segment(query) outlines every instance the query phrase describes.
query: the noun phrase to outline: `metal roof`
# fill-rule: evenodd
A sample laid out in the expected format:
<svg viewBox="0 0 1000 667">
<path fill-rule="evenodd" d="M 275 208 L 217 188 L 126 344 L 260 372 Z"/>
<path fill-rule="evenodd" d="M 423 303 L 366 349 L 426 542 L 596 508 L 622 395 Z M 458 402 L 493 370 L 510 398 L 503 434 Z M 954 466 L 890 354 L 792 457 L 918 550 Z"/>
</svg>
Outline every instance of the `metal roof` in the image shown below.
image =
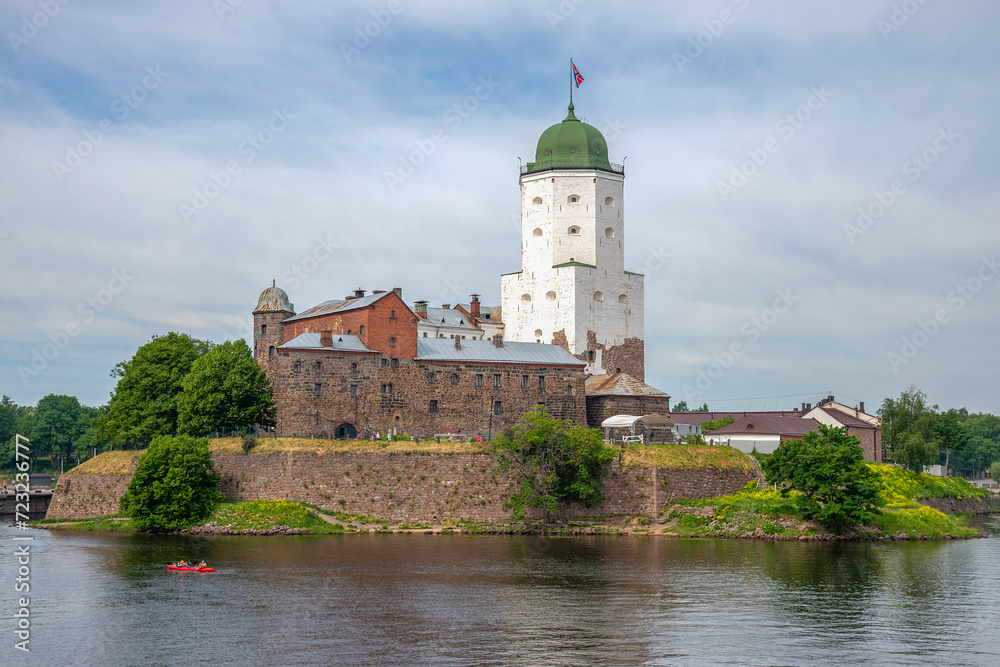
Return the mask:
<svg viewBox="0 0 1000 667">
<path fill-rule="evenodd" d="M 586 395 L 591 396 L 607 395 L 622 396 L 661 396 L 669 399 L 669 395 L 625 373 L 613 373 L 602 375 L 589 376 L 586 381 Z"/>
<path fill-rule="evenodd" d="M 724 427 L 711 432 L 712 435 L 725 435 L 748 434 L 801 436 L 808 432 L 818 430 L 819 422 L 812 418 L 765 416 L 759 415 L 745 415 L 737 418 L 735 422 Z"/>
<path fill-rule="evenodd" d="M 557 345 L 504 341 L 502 347 L 496 347 L 491 340 L 475 340 L 467 339 L 461 340 L 461 349 L 456 349 L 454 339 L 417 338 L 417 361 L 478 362 L 585 366 L 586 364 L 575 358 L 563 348 Z"/>
<path fill-rule="evenodd" d="M 278 349 L 314 349 L 336 351 L 348 351 L 375 352 L 365 346 L 358 336 L 354 335 L 336 334 L 332 335 L 332 346 L 325 346 L 321 344 L 321 333 L 306 332 L 281 345 Z"/>
<path fill-rule="evenodd" d="M 449 308 L 432 308 L 428 307 L 426 321 L 430 324 L 441 325 L 441 324 L 453 326 L 464 326 L 471 329 L 474 328 L 461 311 Z"/>
<path fill-rule="evenodd" d="M 832 418 L 844 426 L 848 426 L 874 429 L 876 426 L 864 420 L 844 412 L 835 408 L 831 408 L 826 406 L 822 406 L 814 409 L 818 409 Z"/>
<path fill-rule="evenodd" d="M 285 320 L 285 322 L 305 319 L 329 314 L 346 312 L 367 307 L 392 293 L 391 291 L 387 291 L 376 294 L 373 294 L 363 297 L 345 300 L 329 300 Z"/>
</svg>

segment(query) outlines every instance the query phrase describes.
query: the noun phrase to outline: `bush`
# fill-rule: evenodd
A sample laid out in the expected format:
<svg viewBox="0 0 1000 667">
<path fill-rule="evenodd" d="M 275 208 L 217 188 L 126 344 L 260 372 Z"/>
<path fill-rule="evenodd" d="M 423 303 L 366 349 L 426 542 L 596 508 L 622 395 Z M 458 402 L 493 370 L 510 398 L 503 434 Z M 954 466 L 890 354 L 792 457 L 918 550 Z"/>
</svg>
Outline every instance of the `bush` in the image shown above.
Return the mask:
<svg viewBox="0 0 1000 667">
<path fill-rule="evenodd" d="M 120 505 L 121 512 L 132 518 L 136 529 L 157 532 L 185 529 L 208 517 L 222 496 L 218 488 L 219 476 L 214 469 L 206 438 L 157 436 L 141 459 Z"/>
<path fill-rule="evenodd" d="M 248 453 L 256 446 L 257 442 L 257 437 L 248 433 L 241 435 L 241 448 L 244 453 Z"/>
<path fill-rule="evenodd" d="M 795 499 L 797 508 L 805 519 L 818 521 L 831 531 L 838 534 L 853 526 L 869 522 L 883 502 L 877 477 L 864 461 L 862 450 L 856 437 L 846 435 L 844 428 L 833 428 L 820 424 L 818 432 L 806 433 L 802 440 L 785 441 L 762 465 L 768 483 L 785 485 L 782 494 L 787 494 L 790 486 L 800 493 Z"/>
<path fill-rule="evenodd" d="M 1000 482 L 1000 461 L 996 461 L 991 464 L 989 471 L 990 476 L 994 482 Z"/>
</svg>

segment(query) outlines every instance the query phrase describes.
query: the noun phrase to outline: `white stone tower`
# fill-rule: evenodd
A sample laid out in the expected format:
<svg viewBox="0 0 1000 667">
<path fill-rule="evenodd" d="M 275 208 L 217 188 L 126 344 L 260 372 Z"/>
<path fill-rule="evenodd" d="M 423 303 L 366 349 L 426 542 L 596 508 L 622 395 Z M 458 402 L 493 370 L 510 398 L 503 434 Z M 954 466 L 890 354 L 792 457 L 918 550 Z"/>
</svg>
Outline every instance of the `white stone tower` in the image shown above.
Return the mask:
<svg viewBox="0 0 1000 667">
<path fill-rule="evenodd" d="M 507 339 L 560 344 L 588 365 L 587 372 L 596 375 L 621 371 L 644 381 L 643 322 L 643 275 L 624 271 L 624 167 L 610 163 L 605 139 L 597 129 L 575 118 L 572 101 L 566 119 L 544 131 L 537 144 L 535 161 L 521 167 L 522 271 L 502 276 L 502 315 Z"/>
</svg>

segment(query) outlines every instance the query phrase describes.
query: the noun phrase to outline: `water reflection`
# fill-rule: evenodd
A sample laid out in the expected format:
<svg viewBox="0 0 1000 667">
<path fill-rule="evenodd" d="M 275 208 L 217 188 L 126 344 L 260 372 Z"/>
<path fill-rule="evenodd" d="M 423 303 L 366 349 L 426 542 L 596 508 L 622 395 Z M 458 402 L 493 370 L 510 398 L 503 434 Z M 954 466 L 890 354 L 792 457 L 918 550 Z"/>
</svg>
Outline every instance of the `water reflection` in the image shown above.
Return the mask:
<svg viewBox="0 0 1000 667">
<path fill-rule="evenodd" d="M 528 665 L 749 664 L 1000 664 L 998 539 L 927 543 L 785 543 L 633 537 L 550 538 L 483 536 L 367 535 L 255 538 L 80 534 L 37 531 L 32 554 L 32 664 Z M 163 563 L 181 558 L 206 560 L 218 569 L 213 575 L 167 572 Z M 4 560 L 5 581 L 14 572 Z"/>
</svg>

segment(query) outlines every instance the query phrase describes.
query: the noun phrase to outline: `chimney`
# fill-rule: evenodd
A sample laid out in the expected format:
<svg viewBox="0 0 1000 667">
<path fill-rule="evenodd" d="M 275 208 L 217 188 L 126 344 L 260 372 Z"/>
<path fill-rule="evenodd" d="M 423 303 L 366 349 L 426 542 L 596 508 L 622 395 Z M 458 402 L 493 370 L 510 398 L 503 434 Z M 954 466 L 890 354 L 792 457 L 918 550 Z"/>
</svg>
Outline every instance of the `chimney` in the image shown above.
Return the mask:
<svg viewBox="0 0 1000 667">
<path fill-rule="evenodd" d="M 462 349 L 461 344 L 461 338 L 457 335 L 454 340 L 455 340 L 455 348 L 456 350 L 460 350 Z"/>
<path fill-rule="evenodd" d="M 860 411 L 861 413 L 865 413 L 865 406 L 864 401 L 862 401 L 859 403 L 860 407 Z"/>
<path fill-rule="evenodd" d="M 402 298 L 402 288 L 400 287 L 393 287 L 392 290 L 401 300 Z"/>
<path fill-rule="evenodd" d="M 419 300 L 414 302 L 415 310 L 415 314 L 422 319 L 426 319 L 427 315 L 427 306 L 428 302 L 425 300 Z"/>
<path fill-rule="evenodd" d="M 802 402 L 801 405 L 801 411 L 804 413 L 806 410 L 806 406 L 805 402 Z"/>
<path fill-rule="evenodd" d="M 810 403 L 806 403 L 805 406 L 806 406 L 805 408 L 807 412 L 812 409 L 812 404 Z"/>
<path fill-rule="evenodd" d="M 476 320 L 480 319 L 481 315 L 479 296 L 481 296 L 477 294 L 471 294 L 470 312 L 471 316 Z"/>
<path fill-rule="evenodd" d="M 497 334 L 492 337 L 493 343 L 497 348 L 503 348 L 503 338 L 502 334 Z"/>
<path fill-rule="evenodd" d="M 355 298 L 361 298 L 365 296 L 365 290 L 359 288 L 354 291 L 354 294 Z"/>
<path fill-rule="evenodd" d="M 332 347 L 332 330 L 323 330 L 321 334 L 320 342 L 322 347 Z"/>
</svg>

